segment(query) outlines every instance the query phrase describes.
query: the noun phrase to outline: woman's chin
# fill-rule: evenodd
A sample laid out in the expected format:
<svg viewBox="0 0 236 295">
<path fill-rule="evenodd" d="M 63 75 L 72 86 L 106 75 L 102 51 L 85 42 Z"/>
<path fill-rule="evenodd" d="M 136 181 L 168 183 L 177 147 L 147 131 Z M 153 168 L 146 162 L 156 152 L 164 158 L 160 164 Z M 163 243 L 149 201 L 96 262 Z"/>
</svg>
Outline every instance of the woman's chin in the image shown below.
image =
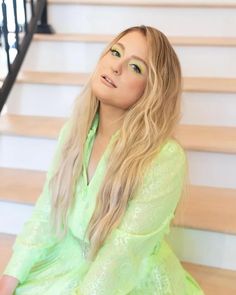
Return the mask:
<svg viewBox="0 0 236 295">
<path fill-rule="evenodd" d="M 104 89 L 104 90 L 99 87 L 99 90 L 97 87 L 93 87 L 95 88 L 92 88 L 92 92 L 97 98 L 100 102 L 107 103 L 111 102 L 111 97 L 108 93 L 108 91 Z"/>
</svg>

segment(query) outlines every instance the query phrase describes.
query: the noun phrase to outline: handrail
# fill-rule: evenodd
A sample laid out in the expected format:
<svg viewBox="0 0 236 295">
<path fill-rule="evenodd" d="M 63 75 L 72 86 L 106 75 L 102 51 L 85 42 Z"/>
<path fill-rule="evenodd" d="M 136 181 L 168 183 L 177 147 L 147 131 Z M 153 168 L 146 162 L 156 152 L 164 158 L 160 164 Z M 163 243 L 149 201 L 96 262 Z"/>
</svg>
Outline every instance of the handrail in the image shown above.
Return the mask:
<svg viewBox="0 0 236 295">
<path fill-rule="evenodd" d="M 2 0 L 2 23 L 0 23 L 0 49 L 4 44 L 7 64 L 6 74 L 4 78 L 0 77 L 0 81 L 2 85 L 0 89 L 0 114 L 1 112 L 16 78 L 25 56 L 33 36 L 34 32 L 41 33 L 52 33 L 53 30 L 51 28 L 47 23 L 47 0 L 31 0 L 29 1 L 23 0 L 23 6 L 22 8 L 24 21 L 21 24 L 18 19 L 19 15 L 19 1 L 15 0 Z M 11 9 L 14 16 L 14 31 L 9 31 L 8 13 Z M 13 44 L 9 44 L 9 41 L 12 41 L 11 36 L 14 36 L 14 40 Z M 20 35 L 22 32 L 24 35 L 21 41 Z M 29 11 L 31 12 L 30 21 L 28 15 Z M 12 50 L 16 52 L 12 55 Z M 28 8 L 28 5 L 30 5 L 30 11 Z M 4 51 L 2 47 L 2 52 Z"/>
</svg>

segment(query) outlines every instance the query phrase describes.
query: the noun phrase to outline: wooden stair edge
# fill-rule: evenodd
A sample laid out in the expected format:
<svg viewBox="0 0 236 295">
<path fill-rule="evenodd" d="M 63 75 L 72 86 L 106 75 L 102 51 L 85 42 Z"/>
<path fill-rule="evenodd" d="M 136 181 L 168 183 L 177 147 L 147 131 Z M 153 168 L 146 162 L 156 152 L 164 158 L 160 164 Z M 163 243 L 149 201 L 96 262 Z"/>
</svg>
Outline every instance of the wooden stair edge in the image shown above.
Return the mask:
<svg viewBox="0 0 236 295">
<path fill-rule="evenodd" d="M 39 196 L 42 191 L 46 178 L 46 171 L 42 171 L 29 169 L 9 168 L 4 167 L 0 167 L 0 179 L 2 180 L 0 183 L 0 201 L 22 204 L 27 205 L 34 205 Z"/>
<path fill-rule="evenodd" d="M 229 234 L 236 235 L 236 221 L 235 217 L 236 205 L 236 188 L 227 188 L 207 186 L 187 184 L 184 193 L 180 200 L 176 209 L 172 225 L 176 227 L 180 227 L 209 231 L 224 234 Z"/>
<path fill-rule="evenodd" d="M 219 126 L 207 125 L 179 124 L 174 131 L 174 137 L 186 150 L 199 151 L 205 151 L 225 153 L 236 153 L 236 127 L 232 126 Z"/>
<path fill-rule="evenodd" d="M 159 0 L 158 2 L 151 0 L 143 1 L 145 0 L 119 0 L 121 1 L 115 0 L 61 0 L 48 0 L 48 4 L 62 4 L 66 5 L 71 4 L 79 4 L 94 5 L 125 6 L 158 7 L 182 8 L 236 8 L 236 3 L 231 1 L 228 1 L 224 3 L 214 2 L 200 1 L 202 2 L 192 0 L 192 1 L 187 3 L 187 2 L 180 1 L 178 2 L 169 0 L 165 1 L 163 0 Z"/>
<path fill-rule="evenodd" d="M 102 43 L 111 41 L 115 36 L 110 34 L 92 34 L 80 33 L 82 34 L 74 33 L 57 33 L 53 34 L 34 34 L 33 41 L 50 41 L 73 42 L 95 42 Z M 236 37 L 205 37 L 197 36 L 199 37 L 185 36 L 169 36 L 168 39 L 173 45 L 192 46 L 236 46 Z"/>
<path fill-rule="evenodd" d="M 236 208 L 236 189 L 223 188 L 206 186 L 198 186 L 189 184 L 187 187 L 187 194 L 180 202 L 176 209 L 175 216 L 171 225 L 178 227 L 204 230 L 227 234 L 236 234 L 236 221 L 234 217 Z M 35 204 L 42 190 L 45 180 L 46 172 L 22 169 L 4 168 L 0 168 L 0 178 L 2 181 L 0 184 L 0 201 L 31 205 Z M 224 211 L 220 210 L 224 206 Z M 30 183 L 30 185 L 25 185 L 26 183 Z"/>
<path fill-rule="evenodd" d="M 83 86 L 88 80 L 91 74 L 92 73 L 67 72 L 54 72 L 32 71 L 23 71 L 18 74 L 16 82 L 19 83 L 47 84 L 64 85 L 79 86 Z M 187 76 L 183 78 L 183 92 L 207 92 L 230 93 L 236 93 L 236 78 L 226 77 L 193 77 Z"/>
<path fill-rule="evenodd" d="M 51 139 L 53 140 L 57 139 L 60 130 L 68 118 L 64 117 L 59 117 L 37 116 L 22 115 L 10 114 L 5 114 L 0 117 L 0 135 L 21 136 L 43 138 Z"/>
<path fill-rule="evenodd" d="M 236 292 L 236 283 L 235 285 L 236 277 L 236 270 L 224 269 L 216 267 L 209 266 L 185 261 L 180 261 L 185 270 L 192 275 L 194 279 L 200 286 L 203 290 L 205 294 L 218 295 L 226 294 L 229 295 L 234 295 Z"/>
<path fill-rule="evenodd" d="M 200 269 L 213 270 L 217 272 L 217 276 L 218 274 L 220 275 L 223 273 L 221 272 L 225 272 L 229 275 L 231 275 L 236 276 L 236 270 L 220 268 L 219 267 L 215 267 L 202 264 L 196 263 L 191 262 L 182 260 L 181 263 L 189 268 L 193 267 L 196 268 Z"/>
<path fill-rule="evenodd" d="M 187 150 L 211 152 L 228 153 L 236 153 L 236 127 L 226 126 L 221 126 L 180 124 L 176 128 L 173 135 L 176 140 Z M 60 130 L 68 118 L 64 117 L 58 118 L 54 117 L 14 115 L 5 114 L 0 117 L 0 134 L 4 135 L 34 137 L 40 138 L 40 137 L 52 139 L 56 140 Z"/>
</svg>

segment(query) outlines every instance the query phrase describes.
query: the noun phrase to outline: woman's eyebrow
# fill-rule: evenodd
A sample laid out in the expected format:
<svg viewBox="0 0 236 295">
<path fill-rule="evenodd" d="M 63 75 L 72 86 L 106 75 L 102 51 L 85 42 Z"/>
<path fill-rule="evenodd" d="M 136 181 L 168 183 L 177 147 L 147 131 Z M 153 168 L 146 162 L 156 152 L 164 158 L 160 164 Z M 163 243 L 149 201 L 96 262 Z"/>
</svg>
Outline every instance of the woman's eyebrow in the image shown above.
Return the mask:
<svg viewBox="0 0 236 295">
<path fill-rule="evenodd" d="M 130 56 L 134 58 L 135 58 L 143 62 L 148 69 L 148 66 L 146 62 L 141 58 L 135 55 Z M 119 43 L 115 43 L 121 46 L 124 51 L 125 51 L 125 47 L 122 43 L 118 42 Z"/>
</svg>

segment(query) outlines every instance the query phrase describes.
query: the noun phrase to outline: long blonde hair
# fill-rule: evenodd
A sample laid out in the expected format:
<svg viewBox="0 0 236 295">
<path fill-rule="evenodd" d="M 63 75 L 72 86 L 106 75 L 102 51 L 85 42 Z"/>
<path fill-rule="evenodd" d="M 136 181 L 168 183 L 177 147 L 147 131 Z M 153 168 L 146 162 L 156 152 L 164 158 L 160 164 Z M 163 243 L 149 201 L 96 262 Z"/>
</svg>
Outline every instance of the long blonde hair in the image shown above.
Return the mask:
<svg viewBox="0 0 236 295">
<path fill-rule="evenodd" d="M 125 114 L 119 136 L 115 140 L 112 145 L 112 155 L 109 159 L 104 178 L 96 198 L 96 206 L 87 228 L 90 245 L 88 259 L 94 259 L 99 249 L 112 229 L 118 226 L 125 212 L 128 202 L 134 195 L 135 191 L 142 180 L 143 173 L 163 144 L 173 135 L 173 131 L 180 119 L 180 105 L 182 89 L 182 80 L 180 63 L 176 54 L 166 36 L 157 29 L 147 26 L 136 26 L 127 29 L 122 32 L 107 45 L 100 58 L 104 56 L 115 43 L 123 36 L 132 31 L 137 30 L 145 36 L 148 44 L 148 77 L 144 93 L 136 103 L 129 108 Z M 52 192 L 52 220 L 57 236 L 64 237 L 68 228 L 68 212 L 73 205 L 76 183 L 82 171 L 82 162 L 86 138 L 99 107 L 99 100 L 92 94 L 91 86 L 92 74 L 79 97 L 75 101 L 73 110 L 70 120 L 70 131 L 61 151 L 61 156 L 54 174 L 50 181 L 50 185 Z"/>
</svg>

